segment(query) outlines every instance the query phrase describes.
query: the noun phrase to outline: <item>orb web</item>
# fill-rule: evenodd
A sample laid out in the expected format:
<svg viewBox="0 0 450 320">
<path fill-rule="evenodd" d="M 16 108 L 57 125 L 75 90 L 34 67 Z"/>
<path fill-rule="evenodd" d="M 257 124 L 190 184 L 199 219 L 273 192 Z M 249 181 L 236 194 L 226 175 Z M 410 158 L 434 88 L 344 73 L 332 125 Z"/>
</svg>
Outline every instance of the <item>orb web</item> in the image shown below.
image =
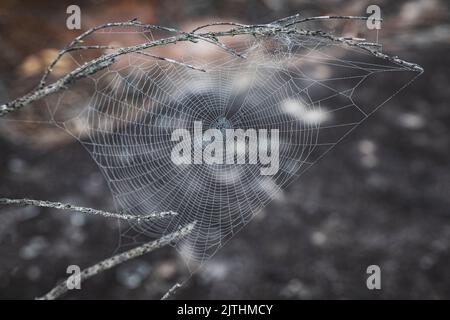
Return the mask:
<svg viewBox="0 0 450 320">
<path fill-rule="evenodd" d="M 377 58 L 363 50 L 322 38 L 284 34 L 280 36 L 252 37 L 233 41 L 230 45 L 239 53 L 245 54 L 245 60 L 210 44 L 175 44 L 180 48 L 176 55 L 177 60 L 207 70 L 203 72 L 189 68 L 184 65 L 156 59 L 141 53 L 128 54 L 99 74 L 92 77 L 94 91 L 88 103 L 78 115 L 64 123 L 66 129 L 84 145 L 100 168 L 107 180 L 118 208 L 122 212 L 139 216 L 154 212 L 173 210 L 179 215 L 157 221 L 133 223 L 131 228 L 141 234 L 157 238 L 195 221 L 195 229 L 175 245 L 188 263 L 200 264 L 213 255 L 265 206 L 280 195 L 290 182 L 296 179 L 387 100 L 405 86 L 418 73 L 403 66 Z M 170 155 L 175 143 L 170 138 L 175 129 L 192 129 L 196 121 L 202 121 L 204 131 L 208 129 L 279 129 L 279 170 L 273 175 L 261 175 L 260 166 L 252 164 L 174 164 Z M 365 92 L 372 86 L 379 86 L 393 77 L 393 71 L 410 75 L 398 86 L 392 85 L 380 92 L 378 101 L 364 101 Z"/>
</svg>

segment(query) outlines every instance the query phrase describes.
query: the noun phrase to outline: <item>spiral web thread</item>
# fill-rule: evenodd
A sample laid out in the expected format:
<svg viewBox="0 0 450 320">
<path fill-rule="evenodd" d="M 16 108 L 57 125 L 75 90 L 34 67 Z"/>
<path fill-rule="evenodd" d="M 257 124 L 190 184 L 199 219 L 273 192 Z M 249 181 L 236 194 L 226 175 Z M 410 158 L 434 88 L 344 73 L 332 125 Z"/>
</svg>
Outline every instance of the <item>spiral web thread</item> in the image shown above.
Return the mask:
<svg viewBox="0 0 450 320">
<path fill-rule="evenodd" d="M 268 203 L 278 197 L 291 181 L 296 179 L 380 106 L 411 82 L 418 74 L 401 65 L 375 58 L 363 50 L 320 38 L 281 34 L 283 35 L 233 40 L 229 43 L 236 51 L 246 55 L 247 59 L 236 57 L 210 44 L 178 44 L 177 60 L 205 69 L 206 73 L 138 53 L 128 54 L 99 75 L 92 76 L 94 93 L 81 113 L 64 123 L 65 128 L 86 147 L 106 178 L 120 212 L 137 215 L 170 210 L 177 212 L 177 216 L 154 222 L 140 222 L 124 228 L 122 242 L 137 243 L 140 236 L 159 237 L 195 221 L 194 231 L 175 245 L 190 266 L 200 264 L 213 255 L 244 226 Z M 259 129 L 278 129 L 280 133 L 279 170 L 274 176 L 260 175 L 260 166 L 251 164 L 233 164 L 211 165 L 204 164 L 176 165 L 171 161 L 171 151 L 176 142 L 171 141 L 171 131 L 181 128 L 192 129 L 194 121 L 203 121 L 203 131 L 210 128 Z M 362 103 L 365 90 L 372 85 L 381 86 L 394 76 L 393 72 L 401 72 L 409 76 L 396 89 L 394 84 L 380 91 L 380 100 Z M 149 41 L 149 32 L 142 33 Z"/>
</svg>

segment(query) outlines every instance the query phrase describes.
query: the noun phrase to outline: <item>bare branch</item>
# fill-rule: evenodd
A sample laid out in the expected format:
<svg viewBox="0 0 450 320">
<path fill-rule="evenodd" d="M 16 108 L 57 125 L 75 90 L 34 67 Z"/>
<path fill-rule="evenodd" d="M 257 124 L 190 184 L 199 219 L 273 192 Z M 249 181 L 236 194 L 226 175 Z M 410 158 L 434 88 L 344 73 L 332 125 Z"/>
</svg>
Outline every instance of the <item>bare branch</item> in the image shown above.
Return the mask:
<svg viewBox="0 0 450 320">
<path fill-rule="evenodd" d="M 154 241 L 146 243 L 140 246 L 124 252 L 104 260 L 96 264 L 81 271 L 80 278 L 81 283 L 86 280 L 102 272 L 110 269 L 131 259 L 138 257 L 174 242 L 178 241 L 190 233 L 195 228 L 195 222 L 194 222 L 172 233 L 162 237 Z M 58 298 L 68 291 L 67 281 L 70 280 L 70 277 L 57 285 L 45 295 L 36 299 L 43 300 L 53 300 Z"/>
<path fill-rule="evenodd" d="M 77 206 L 69 204 L 65 204 L 60 202 L 53 202 L 40 200 L 26 199 L 18 199 L 0 198 L 0 204 L 8 205 L 31 206 L 52 208 L 62 210 L 74 211 L 89 215 L 98 215 L 107 218 L 116 218 L 124 220 L 150 221 L 171 217 L 178 214 L 172 211 L 147 214 L 141 216 L 137 216 L 128 214 L 115 213 L 84 207 Z"/>
<path fill-rule="evenodd" d="M 196 28 L 191 32 L 182 32 L 172 28 L 143 24 L 135 19 L 124 22 L 109 23 L 92 28 L 76 38 L 63 49 L 47 68 L 37 89 L 21 97 L 0 106 L 0 117 L 19 109 L 35 101 L 66 88 L 74 82 L 104 69 L 113 64 L 118 56 L 138 52 L 142 54 L 143 50 L 184 41 L 196 42 L 202 40 L 217 46 L 236 57 L 245 58 L 245 56 L 219 41 L 220 37 L 243 35 L 266 36 L 277 34 L 296 34 L 320 38 L 354 47 L 360 48 L 377 57 L 400 65 L 411 71 L 424 72 L 419 65 L 405 61 L 397 57 L 384 54 L 377 50 L 379 45 L 361 41 L 361 39 L 340 37 L 336 37 L 320 31 L 314 31 L 295 28 L 296 25 L 310 21 L 337 19 L 342 20 L 367 20 L 369 17 L 347 16 L 321 16 L 305 18 L 300 18 L 300 14 L 281 19 L 268 24 L 246 25 L 230 22 L 221 22 L 208 24 Z M 139 28 L 144 30 L 152 29 L 176 33 L 176 35 L 128 47 L 119 48 L 110 53 L 102 55 L 88 62 L 73 70 L 53 83 L 45 86 L 46 80 L 54 67 L 64 54 L 70 51 L 83 49 L 79 44 L 87 37 L 93 33 L 102 29 L 125 26 Z M 235 27 L 229 30 L 213 32 L 194 33 L 199 30 L 214 25 L 229 25 Z M 149 55 L 155 58 L 182 65 L 192 69 L 200 69 L 171 59 Z M 94 46 L 85 46 L 84 49 L 101 48 Z"/>
<path fill-rule="evenodd" d="M 41 89 L 45 86 L 46 81 L 52 71 L 54 66 L 59 62 L 63 55 L 69 52 L 76 50 L 82 49 L 83 47 L 79 46 L 74 48 L 74 46 L 80 43 L 83 43 L 86 38 L 95 32 L 100 30 L 105 29 L 116 27 L 134 27 L 146 30 L 152 29 L 157 30 L 187 35 L 189 39 L 190 33 L 186 33 L 173 28 L 165 27 L 149 24 L 144 24 L 140 22 L 135 19 L 124 22 L 120 22 L 108 23 L 94 27 L 88 30 L 76 38 L 60 51 L 53 61 L 50 63 L 40 81 L 38 88 Z M 238 54 L 223 44 L 218 41 L 214 39 L 202 39 L 219 46 L 223 49 L 233 54 Z M 85 49 L 100 49 L 100 46 L 84 46 L 84 50 Z M 192 35 L 193 38 L 199 37 L 196 35 Z M 181 41 L 186 41 L 184 40 L 178 40 Z"/>
</svg>

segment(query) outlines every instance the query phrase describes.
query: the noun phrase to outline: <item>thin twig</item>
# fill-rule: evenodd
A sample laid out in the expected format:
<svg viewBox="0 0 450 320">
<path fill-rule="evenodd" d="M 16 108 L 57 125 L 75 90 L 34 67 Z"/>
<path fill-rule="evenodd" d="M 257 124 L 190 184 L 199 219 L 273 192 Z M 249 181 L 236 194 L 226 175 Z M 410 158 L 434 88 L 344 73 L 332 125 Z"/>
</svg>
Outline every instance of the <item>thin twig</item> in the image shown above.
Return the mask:
<svg viewBox="0 0 450 320">
<path fill-rule="evenodd" d="M 161 298 L 160 300 L 166 300 L 173 296 L 176 292 L 178 289 L 182 287 L 182 284 L 178 283 L 177 283 L 171 287 Z"/>
<path fill-rule="evenodd" d="M 361 20 L 365 21 L 369 18 L 365 16 L 315 16 L 317 17 L 312 17 L 304 18 L 289 20 L 290 22 L 286 24 L 284 24 L 284 27 L 289 27 L 294 25 L 303 23 L 311 21 L 326 20 Z M 380 21 L 382 21 L 381 18 Z"/>
<path fill-rule="evenodd" d="M 137 216 L 128 214 L 114 213 L 96 209 L 72 205 L 59 202 L 53 202 L 41 200 L 25 199 L 20 199 L 0 198 L 0 204 L 8 205 L 31 206 L 52 208 L 61 210 L 65 210 L 74 211 L 89 215 L 97 215 L 108 218 L 116 218 L 124 220 L 151 221 L 165 218 L 177 215 L 177 213 L 172 211 L 154 213 Z"/>
<path fill-rule="evenodd" d="M 138 54 L 150 57 L 156 59 L 179 65 L 183 66 L 184 67 L 199 71 L 204 72 L 206 72 L 206 70 L 201 68 L 196 67 L 190 64 L 185 63 L 169 58 L 167 58 L 150 54 L 149 54 L 145 52 L 137 51 L 136 54 Z"/>
<path fill-rule="evenodd" d="M 245 27 L 249 27 L 249 25 L 242 24 L 234 22 L 212 22 L 214 23 L 210 23 L 202 25 L 201 25 L 195 28 L 190 32 L 194 33 L 202 29 L 213 26 L 230 26 Z"/>
<path fill-rule="evenodd" d="M 291 21 L 300 17 L 301 16 L 300 13 L 298 13 L 296 14 L 282 18 L 276 20 L 269 23 L 269 25 L 281 25 L 289 21 Z"/>
<path fill-rule="evenodd" d="M 140 22 L 136 18 L 128 21 L 122 22 L 118 22 L 108 23 L 94 27 L 88 30 L 74 39 L 62 49 L 54 59 L 48 66 L 39 83 L 38 89 L 42 89 L 45 85 L 46 81 L 53 70 L 54 67 L 66 53 L 74 51 L 74 48 L 83 48 L 79 46 L 77 47 L 74 46 L 85 41 L 85 39 L 95 32 L 105 29 L 117 27 L 134 27 L 145 30 L 154 29 L 154 30 L 165 31 L 173 33 L 182 34 L 187 35 L 187 40 L 192 41 L 194 39 L 189 39 L 192 35 L 192 38 L 201 38 L 203 37 L 183 32 L 174 28 L 164 27 L 156 25 L 150 24 L 144 24 Z M 223 44 L 219 44 L 217 40 L 213 39 L 202 39 L 219 46 L 223 49 L 233 54 L 238 54 Z M 94 46 L 86 46 L 86 49 L 95 49 L 90 47 L 96 47 Z M 184 39 L 179 41 L 185 41 Z"/>
<path fill-rule="evenodd" d="M 81 271 L 80 276 L 80 283 L 106 270 L 110 269 L 131 259 L 138 257 L 174 242 L 179 241 L 193 230 L 195 226 L 195 222 L 194 222 L 172 233 L 162 237 L 157 240 L 147 243 L 104 260 L 96 264 Z M 68 282 L 71 278 L 70 277 L 57 285 L 46 294 L 37 300 L 53 300 L 58 298 L 68 291 Z"/>
</svg>

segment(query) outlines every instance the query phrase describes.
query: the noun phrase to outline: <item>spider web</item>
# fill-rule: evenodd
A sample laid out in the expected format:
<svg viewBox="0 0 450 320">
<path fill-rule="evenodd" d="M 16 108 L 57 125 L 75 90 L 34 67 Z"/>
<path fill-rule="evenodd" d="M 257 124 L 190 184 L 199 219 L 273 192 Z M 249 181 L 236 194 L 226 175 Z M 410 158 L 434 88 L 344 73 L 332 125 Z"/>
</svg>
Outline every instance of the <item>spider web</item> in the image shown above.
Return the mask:
<svg viewBox="0 0 450 320">
<path fill-rule="evenodd" d="M 150 222 L 134 222 L 123 230 L 123 241 L 137 242 L 137 236 L 159 237 L 170 233 L 192 222 L 196 222 L 194 231 L 174 245 L 190 267 L 199 265 L 213 255 L 271 201 L 277 198 L 289 184 L 300 176 L 378 108 L 412 81 L 419 73 L 400 65 L 376 58 L 363 50 L 320 38 L 284 34 L 259 38 L 247 37 L 227 43 L 238 52 L 246 55 L 246 60 L 232 55 L 213 45 L 201 43 L 178 43 L 174 59 L 205 69 L 206 73 L 185 66 L 136 53 L 125 55 L 115 64 L 91 78 L 94 91 L 88 103 L 79 114 L 64 122 L 65 129 L 79 140 L 88 151 L 105 176 L 120 212 L 139 216 L 150 213 L 171 210 L 177 212 L 177 216 Z M 171 139 L 172 130 L 183 128 L 191 130 L 195 121 L 202 121 L 204 130 L 211 128 L 256 129 L 279 129 L 279 171 L 273 176 L 260 175 L 260 166 L 249 164 L 205 164 L 175 165 L 171 160 L 171 151 L 175 144 Z M 375 86 L 381 88 L 379 98 L 369 102 L 363 96 Z M 393 76 L 393 72 L 402 72 L 402 85 L 386 85 Z M 141 33 L 148 39 L 149 33 Z"/>
</svg>

